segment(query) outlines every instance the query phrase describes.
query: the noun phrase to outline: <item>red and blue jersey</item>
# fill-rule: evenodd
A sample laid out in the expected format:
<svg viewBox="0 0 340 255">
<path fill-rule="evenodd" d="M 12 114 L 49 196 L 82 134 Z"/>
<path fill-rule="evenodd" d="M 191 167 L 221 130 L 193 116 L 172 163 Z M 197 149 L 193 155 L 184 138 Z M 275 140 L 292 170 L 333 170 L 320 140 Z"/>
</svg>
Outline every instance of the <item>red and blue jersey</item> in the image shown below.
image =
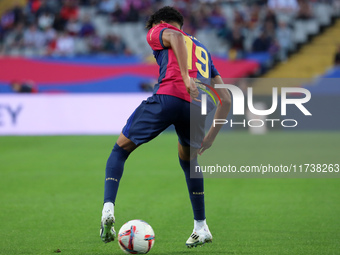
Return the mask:
<svg viewBox="0 0 340 255">
<path fill-rule="evenodd" d="M 210 79 L 213 78 L 219 74 L 213 64 L 210 54 L 203 44 L 200 43 L 196 38 L 169 24 L 165 23 L 157 25 L 150 29 L 147 35 L 147 40 L 153 51 L 153 53 L 160 68 L 158 82 L 155 87 L 154 92 L 156 94 L 162 94 L 174 96 L 190 102 L 191 101 L 190 96 L 187 91 L 181 75 L 180 69 L 175 55 L 172 49 L 164 46 L 162 39 L 162 35 L 165 29 L 172 29 L 180 32 L 185 36 L 185 40 L 188 52 L 188 61 L 189 77 L 196 78 L 203 82 L 210 84 Z"/>
</svg>

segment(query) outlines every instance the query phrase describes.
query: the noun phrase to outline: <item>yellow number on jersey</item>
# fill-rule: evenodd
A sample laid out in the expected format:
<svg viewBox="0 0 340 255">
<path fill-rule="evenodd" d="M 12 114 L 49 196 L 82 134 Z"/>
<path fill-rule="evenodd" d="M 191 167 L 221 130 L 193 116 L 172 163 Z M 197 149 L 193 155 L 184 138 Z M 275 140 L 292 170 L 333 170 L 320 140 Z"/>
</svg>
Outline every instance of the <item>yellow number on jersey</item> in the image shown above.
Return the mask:
<svg viewBox="0 0 340 255">
<path fill-rule="evenodd" d="M 197 68 L 201 75 L 205 78 L 209 78 L 209 65 L 208 67 L 209 62 L 208 55 L 205 49 L 201 47 L 196 46 L 195 54 L 198 60 L 200 60 L 202 63 L 197 62 L 195 63 Z M 205 65 L 205 72 L 203 69 L 201 64 Z M 202 53 L 204 53 L 204 57 L 203 58 Z"/>
<path fill-rule="evenodd" d="M 197 62 L 195 63 L 196 67 L 200 73 L 204 78 L 209 78 L 209 60 L 208 55 L 205 49 L 201 47 L 196 45 L 195 54 L 196 58 L 201 61 L 201 63 Z M 192 56 L 193 42 L 190 37 L 186 36 L 185 37 L 185 41 L 188 53 L 188 69 L 191 70 L 192 70 Z M 203 70 L 202 65 L 202 64 L 205 65 L 205 71 Z M 204 55 L 201 54 L 204 53 Z"/>
<path fill-rule="evenodd" d="M 185 41 L 188 53 L 188 69 L 191 70 L 192 70 L 192 55 L 193 41 L 187 36 L 183 37 L 185 38 Z"/>
</svg>

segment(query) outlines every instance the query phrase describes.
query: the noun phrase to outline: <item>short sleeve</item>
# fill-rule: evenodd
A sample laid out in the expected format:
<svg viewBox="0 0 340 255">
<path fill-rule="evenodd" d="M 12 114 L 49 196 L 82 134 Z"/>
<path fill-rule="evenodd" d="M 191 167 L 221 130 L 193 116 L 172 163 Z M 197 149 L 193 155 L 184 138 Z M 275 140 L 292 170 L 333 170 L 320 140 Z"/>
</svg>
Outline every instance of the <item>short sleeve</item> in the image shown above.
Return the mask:
<svg viewBox="0 0 340 255">
<path fill-rule="evenodd" d="M 165 29 L 167 29 L 168 28 L 161 25 L 154 26 L 156 27 L 151 28 L 147 34 L 147 41 L 150 46 L 152 49 L 153 50 L 162 50 L 167 48 L 163 45 L 162 35 Z"/>
<path fill-rule="evenodd" d="M 210 56 L 211 62 L 211 78 L 213 78 L 219 75 L 220 75 L 216 68 L 215 67 L 211 58 Z"/>
</svg>

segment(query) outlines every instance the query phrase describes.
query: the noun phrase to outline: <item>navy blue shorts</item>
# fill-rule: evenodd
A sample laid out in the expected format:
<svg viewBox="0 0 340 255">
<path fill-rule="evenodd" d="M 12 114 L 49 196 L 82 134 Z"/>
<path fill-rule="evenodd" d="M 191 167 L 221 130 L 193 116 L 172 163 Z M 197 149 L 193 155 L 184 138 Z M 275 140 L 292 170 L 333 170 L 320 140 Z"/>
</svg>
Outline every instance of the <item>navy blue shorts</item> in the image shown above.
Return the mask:
<svg viewBox="0 0 340 255">
<path fill-rule="evenodd" d="M 168 95 L 159 95 L 155 94 L 142 102 L 131 115 L 122 131 L 124 135 L 137 145 L 140 145 L 150 141 L 171 125 L 174 125 L 180 143 L 184 146 L 190 146 L 194 148 L 200 148 L 205 135 L 205 116 L 202 116 L 200 107 L 199 107 L 179 98 Z"/>
</svg>

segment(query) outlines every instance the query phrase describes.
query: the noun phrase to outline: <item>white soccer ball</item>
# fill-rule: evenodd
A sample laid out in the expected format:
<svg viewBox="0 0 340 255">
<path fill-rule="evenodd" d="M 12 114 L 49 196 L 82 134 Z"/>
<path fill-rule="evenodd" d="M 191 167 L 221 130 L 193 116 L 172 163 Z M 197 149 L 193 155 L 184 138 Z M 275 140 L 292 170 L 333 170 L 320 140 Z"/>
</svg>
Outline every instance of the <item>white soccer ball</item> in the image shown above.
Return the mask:
<svg viewBox="0 0 340 255">
<path fill-rule="evenodd" d="M 141 220 L 131 220 L 123 225 L 120 229 L 118 236 L 118 243 L 121 249 L 127 254 L 145 254 L 150 251 L 154 244 L 155 239 L 155 235 L 153 230 L 151 226 L 146 222 Z"/>
</svg>

